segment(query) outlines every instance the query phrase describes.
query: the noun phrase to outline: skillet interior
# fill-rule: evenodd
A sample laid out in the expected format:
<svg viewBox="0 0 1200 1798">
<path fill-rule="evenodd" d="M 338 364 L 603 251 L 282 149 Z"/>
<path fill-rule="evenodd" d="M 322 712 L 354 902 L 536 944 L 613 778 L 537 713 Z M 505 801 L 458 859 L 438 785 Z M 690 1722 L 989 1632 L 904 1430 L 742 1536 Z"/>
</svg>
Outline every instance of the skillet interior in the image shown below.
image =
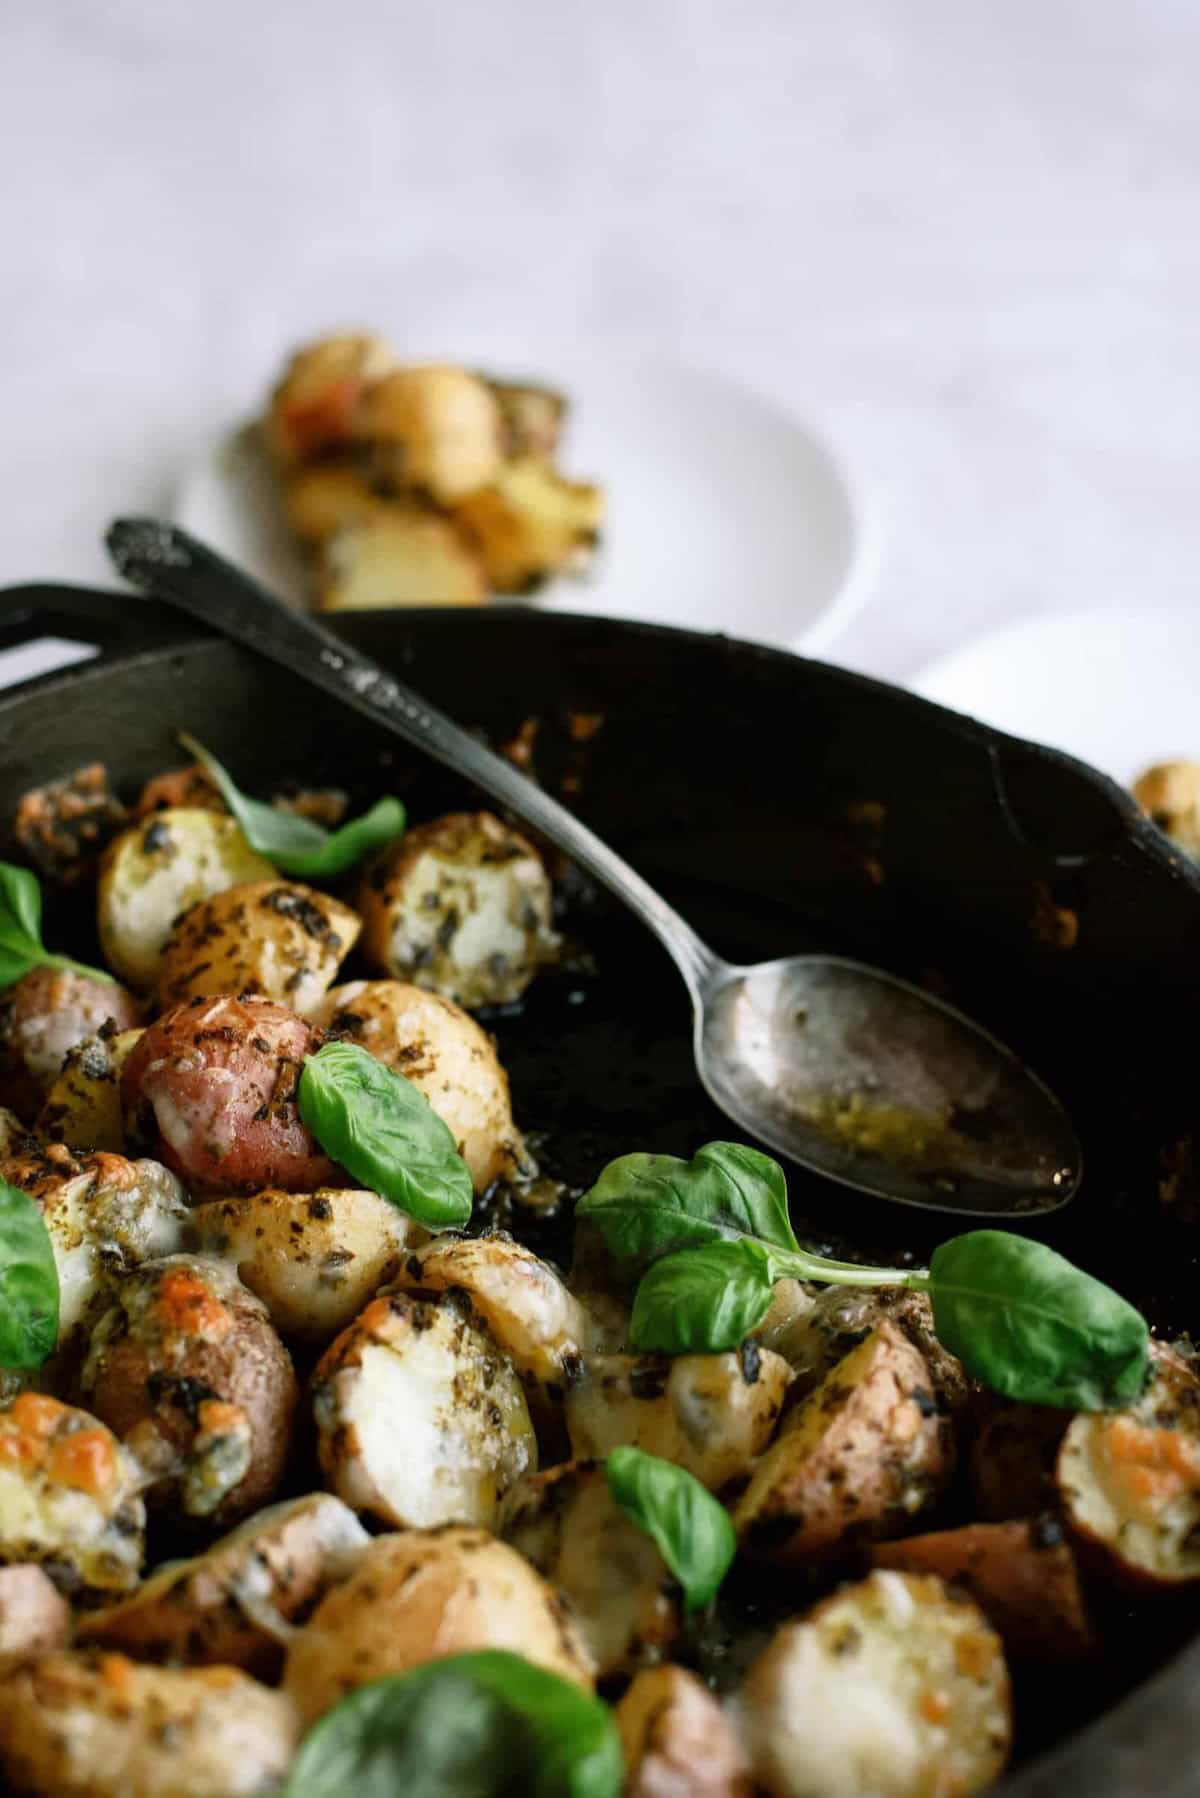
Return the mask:
<svg viewBox="0 0 1200 1798">
<path fill-rule="evenodd" d="M 338 628 L 453 714 L 502 741 L 536 717 L 535 769 L 676 902 L 724 955 L 752 959 L 815 946 L 865 957 L 929 980 L 1025 1053 L 1069 1105 L 1084 1144 L 1086 1179 L 1076 1203 L 1038 1233 L 1136 1298 L 1164 1331 L 1198 1329 L 1196 1227 L 1166 1215 L 1156 1195 L 1163 1151 L 1190 1130 L 1196 1105 L 1187 1024 L 1200 987 L 1200 876 L 1175 858 L 1114 786 L 1067 758 L 1009 740 L 894 689 L 777 652 L 665 629 L 501 608 L 348 616 Z M 0 811 L 6 829 L 21 791 L 100 755 L 123 792 L 178 757 L 174 731 L 193 729 L 253 788 L 298 775 L 346 786 L 364 800 L 393 787 L 419 818 L 469 798 L 460 784 L 295 680 L 124 597 L 30 588 L 3 596 L 10 622 L 27 613 L 127 652 L 0 698 Z M 581 1186 L 609 1156 L 642 1146 L 682 1153 L 727 1130 L 692 1076 L 684 991 L 656 943 L 594 895 L 576 893 L 568 922 L 598 966 L 543 982 L 521 1014 L 495 1020 L 519 1118 L 548 1133 L 552 1169 Z M 1194 1793 L 1200 1780 L 1200 1644 L 1195 1644 L 1091 1729 L 1015 1772 L 1003 1791 L 1028 1798 L 1075 1790 L 1099 1798 Z M 1056 1675 L 1023 1713 L 1034 1750 L 1096 1713 L 1191 1634 L 1194 1616 L 1166 1607 L 1120 1631 L 1129 1653 L 1081 1676 Z M 944 1228 L 794 1172 L 790 1181 L 798 1227 L 819 1242 L 846 1238 L 873 1255 L 924 1257 Z M 1051 905 L 1071 910 L 1079 923 L 1074 948 L 1052 947 Z M 570 719 L 581 712 L 604 720 L 589 741 L 575 741 Z M 39 629 L 12 622 L 8 638 Z"/>
</svg>

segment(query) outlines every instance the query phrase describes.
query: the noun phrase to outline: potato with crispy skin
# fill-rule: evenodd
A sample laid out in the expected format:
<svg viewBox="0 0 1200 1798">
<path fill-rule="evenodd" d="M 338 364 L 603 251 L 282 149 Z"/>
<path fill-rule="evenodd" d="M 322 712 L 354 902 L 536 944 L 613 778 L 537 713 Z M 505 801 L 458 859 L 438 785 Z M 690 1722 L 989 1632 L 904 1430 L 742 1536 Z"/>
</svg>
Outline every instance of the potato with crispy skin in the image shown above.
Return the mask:
<svg viewBox="0 0 1200 1798">
<path fill-rule="evenodd" d="M 394 1527 L 434 1527 L 449 1523 L 493 1524 L 499 1498 L 523 1473 L 537 1467 L 537 1445 L 521 1385 L 510 1363 L 462 1294 L 393 1292 L 377 1297 L 325 1353 L 313 1374 L 312 1393 L 320 1462 L 328 1484 L 350 1506 Z"/>
<path fill-rule="evenodd" d="M 931 1398 L 931 1377 L 924 1358 L 893 1323 L 882 1322 L 841 1361 L 809 1397 L 787 1416 L 776 1440 L 759 1462 L 732 1513 L 743 1551 L 754 1558 L 791 1564 L 836 1554 L 857 1541 L 898 1533 L 937 1496 L 953 1471 L 954 1447 L 949 1425 Z"/>
<path fill-rule="evenodd" d="M 88 1596 L 127 1591 L 136 1585 L 143 1556 L 145 1511 L 141 1496 L 142 1470 L 97 1416 L 28 1390 L 0 1408 L 0 1563 L 42 1563 L 63 1592 Z"/>
<path fill-rule="evenodd" d="M 34 1121 L 70 1050 L 106 1026 L 118 1031 L 133 1030 L 141 1021 L 141 1009 L 134 996 L 119 984 L 71 970 L 44 966 L 31 969 L 0 996 L 0 1101 L 28 1122 Z"/>
<path fill-rule="evenodd" d="M 878 1570 L 861 1583 L 845 1587 L 803 1619 L 783 1625 L 752 1667 L 736 1699 L 757 1783 L 770 1798 L 941 1798 L 967 1798 L 990 1787 L 1003 1770 L 1011 1739 L 1011 1707 L 1008 1676 L 999 1640 L 970 1599 L 950 1592 L 937 1578 Z"/>
<path fill-rule="evenodd" d="M 61 1143 L 74 1150 L 122 1153 L 125 1147 L 124 1119 L 120 1096 L 120 1074 L 142 1032 L 139 1028 L 113 1033 L 105 1032 L 85 1038 L 68 1052 L 61 1070 L 48 1090 L 34 1129 L 43 1142 Z"/>
<path fill-rule="evenodd" d="M 362 411 L 362 434 L 372 445 L 373 469 L 396 487 L 425 493 L 440 504 L 449 504 L 475 492 L 497 477 L 501 469 L 503 445 L 500 406 L 485 382 L 461 368 L 449 366 L 409 366 L 397 369 L 372 385 L 366 394 Z"/>
<path fill-rule="evenodd" d="M 396 364 L 391 348 L 378 336 L 348 333 L 319 340 L 296 351 L 272 394 L 264 426 L 265 441 L 272 456 L 283 469 L 348 448 L 359 434 L 364 397 L 370 384 L 386 375 Z"/>
<path fill-rule="evenodd" d="M 360 881 L 355 901 L 363 920 L 362 950 L 377 971 L 424 987 L 469 1008 L 515 1001 L 525 992 L 540 966 L 553 957 L 558 941 L 551 928 L 552 888 L 542 860 L 529 842 L 490 813 L 451 813 L 413 828 L 371 862 Z"/>
<path fill-rule="evenodd" d="M 507 1650 L 587 1690 L 594 1684 L 594 1667 L 568 1603 L 517 1552 L 480 1528 L 452 1527 L 430 1531 L 409 1530 L 385 1535 L 369 1543 L 351 1576 L 328 1593 L 305 1626 L 290 1640 L 283 1685 L 308 1726 L 359 1685 L 448 1656 L 484 1649 Z"/>
<path fill-rule="evenodd" d="M 275 1327 L 285 1339 L 323 1345 L 348 1326 L 379 1289 L 398 1274 L 406 1256 L 428 1240 L 427 1232 L 405 1213 L 373 1191 L 325 1187 L 311 1193 L 290 1193 L 277 1190 L 206 1201 L 190 1211 L 188 1247 L 234 1265 L 243 1284 L 265 1303 Z"/>
<path fill-rule="evenodd" d="M 195 1194 L 254 1193 L 273 1187 L 307 1193 L 339 1182 L 339 1172 L 300 1118 L 296 1094 L 303 1062 L 320 1041 L 309 1023 L 284 1006 L 264 998 L 218 996 L 193 1000 L 169 1010 L 146 1030 L 126 1062 L 120 1079 L 128 1136 L 180 1175 Z"/>
<path fill-rule="evenodd" d="M 298 1744 L 298 1724 L 289 1701 L 233 1668 L 171 1669 L 142 1666 L 119 1655 L 94 1650 L 54 1653 L 22 1659 L 0 1672 L 0 1773 L 13 1789 L 38 1798 L 236 1798 L 278 1789 Z"/>
<path fill-rule="evenodd" d="M 288 1456 L 297 1391 L 290 1357 L 269 1322 L 265 1307 L 240 1284 L 232 1270 L 214 1261 L 179 1254 L 143 1266 L 118 1284 L 112 1307 L 97 1324 L 82 1375 L 82 1388 L 98 1414 L 138 1457 L 151 1480 L 148 1497 L 187 1516 L 229 1526 L 269 1499 L 277 1489 Z"/>
<path fill-rule="evenodd" d="M 504 1496 L 497 1532 L 569 1600 L 601 1677 L 634 1671 L 639 1666 L 659 1659 L 679 1635 L 681 1623 L 680 1591 L 653 1539 L 616 1504 L 602 1466 L 577 1460 L 522 1479 Z"/>
<path fill-rule="evenodd" d="M 526 455 L 506 462 L 488 485 L 460 499 L 452 510 L 455 521 L 482 557 L 490 586 L 502 594 L 532 593 L 557 573 L 582 573 L 591 561 L 604 523 L 604 493 L 598 486 L 568 481 L 543 459 Z"/>
<path fill-rule="evenodd" d="M 566 1419 L 574 1455 L 603 1458 L 615 1447 L 627 1443 L 682 1466 L 713 1492 L 749 1473 L 773 1436 L 791 1379 L 788 1363 L 770 1350 L 748 1341 L 736 1352 L 679 1356 L 614 1354 L 588 1356 L 566 1395 Z"/>
<path fill-rule="evenodd" d="M 471 1173 L 475 1192 L 482 1193 L 493 1180 L 516 1173 L 526 1161 L 523 1143 L 512 1119 L 508 1080 L 491 1039 L 478 1023 L 451 1001 L 413 985 L 391 980 L 352 982 L 332 989 L 314 1015 L 314 1023 L 335 1039 L 355 1042 L 415 1085 L 449 1129 Z"/>
<path fill-rule="evenodd" d="M 718 1701 L 695 1674 L 671 1663 L 639 1671 L 615 1708 L 615 1720 L 620 1735 L 626 1770 L 623 1798 L 752 1798 L 753 1790 L 746 1753 L 733 1723 Z"/>
<path fill-rule="evenodd" d="M 320 544 L 317 563 L 319 609 L 326 612 L 410 606 L 481 604 L 487 596 L 486 578 L 478 557 L 448 520 L 412 504 L 392 506 L 387 515 L 345 526 Z"/>
<path fill-rule="evenodd" d="M 200 997 L 223 994 L 258 995 L 284 1003 L 301 1016 L 309 1016 L 335 978 L 339 964 L 355 945 L 361 926 L 357 914 L 328 895 L 297 883 L 276 879 L 232 887 L 196 903 L 176 923 L 160 954 L 157 1000 L 163 1009 Z"/>
<path fill-rule="evenodd" d="M 81 1618 L 78 1642 L 127 1652 L 139 1659 L 194 1665 L 232 1664 L 268 1681 L 279 1677 L 290 1623 L 311 1611 L 330 1586 L 350 1572 L 370 1538 L 352 1512 L 331 1494 L 314 1493 L 264 1508 L 194 1559 L 166 1563 L 127 1598 Z"/>
</svg>

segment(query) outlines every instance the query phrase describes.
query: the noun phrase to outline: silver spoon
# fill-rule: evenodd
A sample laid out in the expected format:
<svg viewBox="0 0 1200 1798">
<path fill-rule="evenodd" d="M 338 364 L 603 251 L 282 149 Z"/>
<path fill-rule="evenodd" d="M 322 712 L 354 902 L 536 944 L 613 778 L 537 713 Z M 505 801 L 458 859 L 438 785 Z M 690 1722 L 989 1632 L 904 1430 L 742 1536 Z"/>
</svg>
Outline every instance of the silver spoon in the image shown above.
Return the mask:
<svg viewBox="0 0 1200 1798">
<path fill-rule="evenodd" d="M 822 1175 L 887 1200 L 980 1218 L 1051 1212 L 1071 1199 L 1082 1175 L 1081 1149 L 1064 1111 L 1042 1082 L 1007 1049 L 961 1013 L 878 968 L 833 956 L 807 955 L 738 968 L 721 961 L 642 877 L 564 807 L 393 677 L 312 619 L 296 612 L 177 528 L 152 520 L 121 520 L 106 538 L 115 566 L 127 580 L 337 697 L 466 777 L 548 839 L 631 908 L 658 936 L 684 977 L 693 1004 L 695 1059 L 700 1078 L 713 1101 L 752 1137 Z"/>
</svg>

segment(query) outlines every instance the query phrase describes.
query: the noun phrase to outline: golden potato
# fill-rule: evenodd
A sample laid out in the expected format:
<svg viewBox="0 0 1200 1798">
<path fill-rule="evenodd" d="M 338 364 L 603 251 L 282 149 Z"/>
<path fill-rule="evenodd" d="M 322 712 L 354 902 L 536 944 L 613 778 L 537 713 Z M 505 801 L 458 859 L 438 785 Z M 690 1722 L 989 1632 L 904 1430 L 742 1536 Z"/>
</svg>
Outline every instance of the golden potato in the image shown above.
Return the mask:
<svg viewBox="0 0 1200 1798">
<path fill-rule="evenodd" d="M 481 604 L 487 596 L 486 578 L 479 558 L 448 520 L 412 506 L 394 506 L 387 515 L 343 527 L 321 544 L 318 566 L 318 607 L 324 611 L 360 610 L 410 606 Z"/>
<path fill-rule="evenodd" d="M 166 1562 L 128 1598 L 82 1617 L 77 1635 L 80 1644 L 119 1650 L 139 1659 L 196 1665 L 233 1665 L 264 1679 L 275 1680 L 282 1668 L 288 1624 L 311 1610 L 329 1587 L 350 1572 L 370 1538 L 352 1512 L 330 1493 L 314 1493 L 261 1510 L 194 1559 Z"/>
<path fill-rule="evenodd" d="M 161 953 L 179 915 L 204 898 L 233 886 L 276 878 L 271 864 L 253 850 L 233 817 L 198 807 L 165 809 L 115 838 L 102 857 L 98 894 L 98 928 L 107 964 L 137 991 L 147 992 L 156 984 Z"/>
<path fill-rule="evenodd" d="M 412 366 L 397 369 L 372 385 L 365 397 L 362 414 L 362 434 L 373 443 L 374 465 L 397 487 L 419 490 L 443 505 L 461 499 L 495 479 L 501 470 L 503 447 L 501 410 L 496 398 L 484 381 L 460 368 L 445 366 Z"/>
<path fill-rule="evenodd" d="M 627 1772 L 623 1798 L 754 1798 L 747 1756 L 730 1716 L 696 1675 L 677 1665 L 667 1664 L 639 1671 L 614 1710 Z"/>
<path fill-rule="evenodd" d="M 538 971 L 557 952 L 558 940 L 551 926 L 553 894 L 548 874 L 532 844 L 489 812 L 448 814 L 412 828 L 371 863 L 360 882 L 355 901 L 363 920 L 362 952 L 377 971 L 434 991 L 466 1007 L 508 1003 L 521 997 Z"/>
<path fill-rule="evenodd" d="M 519 1379 L 461 1294 L 418 1295 L 398 1292 L 379 1296 L 329 1348 L 313 1373 L 312 1394 L 321 1466 L 329 1486 L 350 1506 L 394 1527 L 434 1527 L 449 1523 L 493 1524 L 499 1498 L 518 1477 L 537 1466 L 537 1445 Z"/>
<path fill-rule="evenodd" d="M 353 1574 L 326 1594 L 310 1620 L 290 1641 L 283 1684 L 307 1726 L 361 1684 L 451 1655 L 486 1649 L 510 1651 L 574 1684 L 591 1689 L 595 1669 L 567 1602 L 513 1549 L 480 1529 L 456 1527 L 427 1531 L 403 1531 L 378 1537 L 366 1547 Z"/>
<path fill-rule="evenodd" d="M 862 1338 L 867 1330 L 888 1319 L 920 1350 L 929 1370 L 932 1394 L 949 1415 L 962 1416 L 975 1391 L 960 1362 L 941 1345 L 934 1330 L 931 1302 L 925 1294 L 896 1289 L 857 1289 L 834 1286 L 811 1289 L 792 1279 L 777 1284 L 770 1312 L 755 1332 L 755 1339 L 783 1354 L 795 1373 L 795 1395 L 807 1395 Z"/>
<path fill-rule="evenodd" d="M 748 1341 L 737 1352 L 678 1356 L 589 1355 L 567 1392 L 566 1417 L 573 1453 L 581 1458 L 603 1457 L 616 1447 L 627 1443 L 682 1466 L 713 1492 L 747 1474 L 771 1441 L 792 1376 L 786 1361 L 771 1351 Z"/>
<path fill-rule="evenodd" d="M 344 334 L 322 339 L 295 352 L 272 395 L 264 425 L 265 443 L 278 464 L 285 469 L 314 457 L 347 448 L 358 435 L 363 398 L 369 384 L 387 374 L 395 365 L 395 355 L 381 338 L 365 334 Z"/>
<path fill-rule="evenodd" d="M 541 459 L 526 455 L 503 464 L 489 484 L 459 500 L 451 515 L 482 558 L 491 589 L 506 594 L 530 594 L 558 573 L 580 573 L 588 566 L 599 539 L 604 517 L 604 493 L 596 486 L 567 481 Z"/>
<path fill-rule="evenodd" d="M 120 1095 L 120 1077 L 124 1064 L 143 1031 L 129 1028 L 116 1034 L 88 1036 L 68 1052 L 60 1073 L 49 1088 L 35 1128 L 42 1141 L 62 1143 L 75 1150 L 122 1153 L 125 1147 L 124 1121 Z"/>
<path fill-rule="evenodd" d="M 882 1322 L 828 1374 L 814 1392 L 786 1418 L 775 1442 L 759 1462 L 732 1515 L 745 1554 L 789 1564 L 841 1552 L 851 1543 L 900 1531 L 939 1494 L 954 1467 L 953 1441 L 947 1420 L 939 1414 L 931 1395 L 931 1378 L 924 1357 L 892 1323 Z"/>
<path fill-rule="evenodd" d="M 568 403 L 563 393 L 531 383 L 506 381 L 482 376 L 500 408 L 505 459 L 530 455 L 550 459 L 557 448 L 566 419 Z"/>
<path fill-rule="evenodd" d="M 448 1128 L 471 1173 L 475 1191 L 481 1194 L 493 1180 L 513 1174 L 524 1164 L 524 1146 L 512 1119 L 508 1079 L 497 1057 L 493 1040 L 474 1019 L 451 1001 L 412 985 L 391 981 L 355 981 L 332 989 L 314 1012 L 313 1023 L 334 1038 L 355 1042 L 414 1084 Z"/>
<path fill-rule="evenodd" d="M 170 1669 L 139 1665 L 119 1655 L 96 1650 L 55 1653 L 24 1659 L 0 1673 L 0 1776 L 31 1798 L 236 1798 L 278 1789 L 298 1744 L 298 1723 L 289 1701 L 232 1668 Z"/>
<path fill-rule="evenodd" d="M 189 1245 L 196 1253 L 232 1263 L 242 1283 L 265 1304 L 275 1328 L 287 1339 L 324 1345 L 349 1325 L 377 1291 L 398 1273 L 405 1256 L 428 1240 L 426 1231 L 391 1203 L 372 1191 L 322 1187 L 313 1193 L 289 1193 L 273 1189 L 198 1204 L 189 1217 Z"/>
<path fill-rule="evenodd" d="M 253 994 L 280 1001 L 302 1016 L 308 1016 L 320 1002 L 362 928 L 357 914 L 328 895 L 297 883 L 276 878 L 233 886 L 197 902 L 178 920 L 161 950 L 158 973 L 158 999 L 161 1010 L 204 996 Z"/>
<path fill-rule="evenodd" d="M 144 1551 L 145 1509 L 141 1498 L 142 1470 L 98 1418 L 43 1394 L 27 1391 L 0 1408 L 0 1563 L 43 1563 L 59 1587 L 69 1595 L 91 1596 L 128 1590 L 136 1585 Z"/>
<path fill-rule="evenodd" d="M 391 518 L 397 511 L 397 502 L 384 496 L 371 486 L 356 465 L 322 462 L 298 469 L 288 477 L 284 492 L 284 503 L 289 524 L 300 539 L 309 545 L 319 545 L 345 528 Z"/>
<path fill-rule="evenodd" d="M 1141 775 L 1132 788 L 1133 796 L 1152 821 L 1190 855 L 1200 855 L 1200 764 L 1186 761 L 1175 761 L 1154 766 Z"/>
<path fill-rule="evenodd" d="M 37 1653 L 66 1646 L 71 1636 L 72 1621 L 70 1607 L 40 1565 L 26 1563 L 0 1567 L 0 1656 Z"/>
</svg>

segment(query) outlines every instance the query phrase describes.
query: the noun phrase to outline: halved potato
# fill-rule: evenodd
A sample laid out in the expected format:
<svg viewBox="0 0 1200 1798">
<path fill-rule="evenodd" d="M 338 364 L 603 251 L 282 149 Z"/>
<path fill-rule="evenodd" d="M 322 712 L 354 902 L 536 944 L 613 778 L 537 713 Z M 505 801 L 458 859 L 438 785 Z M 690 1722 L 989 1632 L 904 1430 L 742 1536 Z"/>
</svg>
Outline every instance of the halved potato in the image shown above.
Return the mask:
<svg viewBox="0 0 1200 1798">
<path fill-rule="evenodd" d="M 626 1769 L 625 1798 L 752 1798 L 753 1790 L 748 1759 L 732 1719 L 696 1675 L 672 1663 L 640 1670 L 615 1708 L 615 1719 L 621 1740 Z"/>
<path fill-rule="evenodd" d="M 761 1459 L 732 1513 L 744 1553 L 787 1564 L 834 1554 L 859 1541 L 899 1533 L 937 1496 L 954 1468 L 953 1436 L 931 1397 L 931 1377 L 925 1359 L 894 1324 L 882 1322 L 841 1361 L 809 1397 L 788 1415 L 774 1444 Z"/>
<path fill-rule="evenodd" d="M 551 927 L 552 887 L 544 866 L 532 844 L 489 812 L 447 814 L 411 829 L 369 865 L 354 900 L 363 918 L 362 952 L 378 971 L 435 991 L 468 1008 L 514 1001 L 524 993 L 540 966 L 551 959 L 559 943 Z"/>
<path fill-rule="evenodd" d="M 179 915 L 204 898 L 235 885 L 275 878 L 274 868 L 250 846 L 234 818 L 207 809 L 188 807 L 165 809 L 115 838 L 102 858 L 98 894 L 98 928 L 107 964 L 137 991 L 146 992 L 156 984 L 161 953 Z"/>
<path fill-rule="evenodd" d="M 208 1201 L 194 1207 L 189 1216 L 189 1246 L 198 1253 L 234 1264 L 241 1282 L 265 1304 L 276 1329 L 286 1338 L 323 1345 L 348 1326 L 379 1289 L 397 1274 L 405 1256 L 427 1240 L 427 1233 L 414 1220 L 373 1191 L 322 1187 L 313 1193 L 290 1193 L 271 1189 L 255 1194 Z"/>
<path fill-rule="evenodd" d="M 807 1618 L 783 1625 L 751 1669 L 737 1699 L 756 1780 L 770 1798 L 961 1798 L 988 1788 L 1003 1771 L 1011 1741 L 1011 1707 L 1008 1676 L 1000 1641 L 972 1601 L 951 1591 L 934 1577 L 878 1571 L 820 1604 Z"/>
<path fill-rule="evenodd" d="M 234 1665 L 269 1681 L 277 1677 L 282 1667 L 288 1626 L 317 1603 L 330 1585 L 350 1572 L 370 1538 L 353 1513 L 332 1494 L 314 1493 L 262 1509 L 195 1559 L 165 1563 L 129 1597 L 80 1619 L 78 1642 L 126 1652 L 139 1659 L 196 1665 Z"/>
<path fill-rule="evenodd" d="M 463 369 L 450 366 L 412 366 L 399 368 L 373 384 L 365 396 L 361 432 L 373 445 L 375 467 L 394 485 L 427 493 L 440 504 L 448 504 L 476 491 L 500 474 L 503 449 L 501 410 L 496 398 L 484 381 Z"/>
<path fill-rule="evenodd" d="M 571 1462 L 522 1479 L 503 1498 L 497 1532 L 569 1599 L 600 1676 L 625 1673 L 660 1657 L 680 1633 L 681 1611 L 679 1588 L 651 1537 L 623 1512 L 612 1497 L 605 1471 L 594 1462 Z"/>
<path fill-rule="evenodd" d="M 561 572 L 580 573 L 588 565 L 599 539 L 605 511 L 603 491 L 597 486 L 568 481 L 542 459 L 527 455 L 504 463 L 487 485 L 459 500 L 452 513 L 457 523 L 482 556 L 490 586 L 499 593 L 530 593 Z"/>
<path fill-rule="evenodd" d="M 273 457 L 285 469 L 311 458 L 346 449 L 358 435 L 363 397 L 370 383 L 385 376 L 397 363 L 389 346 L 376 335 L 346 333 L 322 339 L 295 352 L 272 395 L 264 425 L 265 440 Z"/>
<path fill-rule="evenodd" d="M 120 1076 L 126 1060 L 143 1032 L 139 1029 L 128 1029 L 112 1035 L 90 1035 L 68 1052 L 61 1071 L 49 1089 L 35 1128 L 42 1141 L 62 1143 L 73 1149 L 122 1153 L 126 1144 L 120 1092 Z"/>
<path fill-rule="evenodd" d="M 324 892 L 278 878 L 234 886 L 196 902 L 177 921 L 161 951 L 158 969 L 158 1002 L 162 1011 L 195 998 L 225 994 L 254 994 L 282 1002 L 303 1017 L 319 1005 L 340 964 L 353 947 L 361 927 L 358 915 Z"/>
<path fill-rule="evenodd" d="M 13 1789 L 37 1798 L 237 1798 L 279 1789 L 298 1743 L 298 1724 L 290 1701 L 232 1668 L 171 1669 L 139 1665 L 122 1656 L 94 1650 L 54 1653 L 22 1660 L 0 1673 L 0 1773 Z"/>
<path fill-rule="evenodd" d="M 583 1458 L 606 1456 L 612 1449 L 625 1443 L 679 1464 L 714 1492 L 748 1473 L 772 1438 L 792 1372 L 780 1355 L 749 1341 L 736 1352 L 679 1356 L 589 1355 L 567 1393 L 566 1416 L 573 1454 Z"/>
<path fill-rule="evenodd" d="M 143 1470 L 97 1417 L 30 1390 L 0 1408 L 0 1563 L 42 1563 L 63 1592 L 93 1596 L 129 1590 L 136 1585 L 144 1551 L 145 1508 L 139 1495 Z"/>
<path fill-rule="evenodd" d="M 524 1473 L 537 1467 L 537 1445 L 521 1385 L 511 1365 L 461 1294 L 392 1293 L 378 1297 L 326 1351 L 313 1375 L 312 1392 L 320 1461 L 328 1484 L 349 1505 L 393 1527 L 434 1527 L 448 1523 L 493 1524 L 500 1496 Z"/>
<path fill-rule="evenodd" d="M 349 1692 L 372 1680 L 451 1655 L 486 1649 L 508 1650 L 587 1690 L 594 1684 L 594 1667 L 568 1604 L 514 1549 L 478 1528 L 453 1527 L 429 1531 L 410 1530 L 384 1535 L 367 1545 L 354 1572 L 325 1596 L 310 1620 L 290 1641 L 283 1686 L 308 1725 Z"/>
<path fill-rule="evenodd" d="M 448 520 L 413 506 L 395 506 L 387 516 L 343 528 L 321 544 L 318 562 L 318 606 L 323 611 L 361 610 L 410 606 L 481 604 L 487 596 L 486 576 L 476 554 Z"/>
<path fill-rule="evenodd" d="M 0 996 L 0 1101 L 24 1118 L 33 1121 L 71 1050 L 99 1031 L 129 1030 L 141 1023 L 142 1011 L 134 996 L 117 983 L 71 969 L 41 966 L 30 969 Z"/>
<path fill-rule="evenodd" d="M 396 512 L 396 502 L 379 493 L 353 463 L 322 462 L 299 468 L 288 477 L 284 491 L 284 504 L 289 524 L 301 540 L 310 545 L 320 545 L 344 528 L 390 518 Z"/>
<path fill-rule="evenodd" d="M 919 1349 L 929 1370 L 931 1395 L 950 1415 L 962 1416 L 975 1391 L 960 1362 L 941 1345 L 934 1329 L 931 1303 L 924 1294 L 897 1289 L 856 1289 L 833 1286 L 811 1290 L 794 1280 L 778 1284 L 771 1308 L 754 1336 L 783 1355 L 794 1369 L 796 1394 L 808 1394 L 863 1337 L 864 1333 L 887 1319 Z"/>
</svg>

